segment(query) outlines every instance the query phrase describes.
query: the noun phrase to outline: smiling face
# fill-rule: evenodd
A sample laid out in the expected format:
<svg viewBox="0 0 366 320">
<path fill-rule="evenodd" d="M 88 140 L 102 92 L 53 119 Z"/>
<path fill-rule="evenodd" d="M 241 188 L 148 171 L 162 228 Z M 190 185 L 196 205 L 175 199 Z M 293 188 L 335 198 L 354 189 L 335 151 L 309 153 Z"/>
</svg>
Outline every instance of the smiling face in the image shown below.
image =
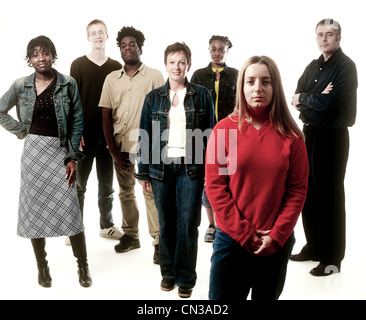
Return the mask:
<svg viewBox="0 0 366 320">
<path fill-rule="evenodd" d="M 166 70 L 168 74 L 169 80 L 179 83 L 183 83 L 185 82 L 185 78 L 186 72 L 188 72 L 190 68 L 186 54 L 182 51 L 177 51 L 179 52 L 173 52 L 167 55 L 166 64 Z"/>
<path fill-rule="evenodd" d="M 33 67 L 37 73 L 46 74 L 52 71 L 53 59 L 53 57 L 51 51 L 47 49 L 45 49 L 41 47 L 38 47 L 34 48 L 33 53 L 29 58 L 29 62 Z"/>
<path fill-rule="evenodd" d="M 98 23 L 90 26 L 89 25 L 88 32 L 88 40 L 92 45 L 93 48 L 104 48 L 105 46 L 106 41 L 108 38 L 108 34 L 103 24 Z"/>
<path fill-rule="evenodd" d="M 269 70 L 265 64 L 256 63 L 248 66 L 245 72 L 244 81 L 243 92 L 247 103 L 250 108 L 267 108 L 270 104 L 272 100 L 273 94 L 273 90 L 272 81 Z"/>
</svg>

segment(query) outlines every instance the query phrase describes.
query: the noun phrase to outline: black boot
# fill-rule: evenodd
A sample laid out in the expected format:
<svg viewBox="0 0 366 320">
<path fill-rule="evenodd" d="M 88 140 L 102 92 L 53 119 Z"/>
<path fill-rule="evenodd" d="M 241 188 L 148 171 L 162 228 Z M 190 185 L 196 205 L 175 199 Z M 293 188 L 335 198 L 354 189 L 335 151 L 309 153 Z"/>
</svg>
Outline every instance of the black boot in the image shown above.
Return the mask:
<svg viewBox="0 0 366 320">
<path fill-rule="evenodd" d="M 52 286 L 52 279 L 50 275 L 49 267 L 48 266 L 48 262 L 45 258 L 47 254 L 44 249 L 45 249 L 45 240 L 46 239 L 43 238 L 39 239 L 31 239 L 32 244 L 36 258 L 37 262 L 38 272 L 38 283 L 43 287 L 47 288 Z"/>
<path fill-rule="evenodd" d="M 87 252 L 86 247 L 85 236 L 84 232 L 74 236 L 70 236 L 70 241 L 72 248 L 74 256 L 77 258 L 78 268 L 79 282 L 81 286 L 85 287 L 89 287 L 92 285 L 92 281 L 89 270 L 87 259 Z"/>
</svg>

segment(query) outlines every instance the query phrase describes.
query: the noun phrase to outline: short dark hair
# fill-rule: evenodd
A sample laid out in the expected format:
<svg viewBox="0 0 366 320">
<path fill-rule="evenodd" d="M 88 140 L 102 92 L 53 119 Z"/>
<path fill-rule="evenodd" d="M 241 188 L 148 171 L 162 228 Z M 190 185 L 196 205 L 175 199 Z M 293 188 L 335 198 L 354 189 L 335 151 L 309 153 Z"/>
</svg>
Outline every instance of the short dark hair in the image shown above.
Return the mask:
<svg viewBox="0 0 366 320">
<path fill-rule="evenodd" d="M 341 27 L 339 23 L 339 22 L 333 19 L 327 18 L 329 19 L 324 19 L 318 22 L 315 29 L 316 30 L 319 25 L 333 25 L 337 35 L 341 35 Z"/>
<path fill-rule="evenodd" d="M 232 43 L 227 36 L 224 36 L 214 35 L 210 38 L 209 43 L 210 46 L 211 44 L 214 40 L 218 40 L 224 42 L 228 47 L 229 50 L 232 46 Z"/>
<path fill-rule="evenodd" d="M 133 27 L 123 27 L 118 33 L 116 40 L 117 42 L 117 46 L 119 47 L 121 46 L 121 42 L 124 37 L 129 36 L 134 37 L 136 40 L 137 44 L 140 49 L 142 48 L 144 44 L 145 38 L 144 34 L 139 30 L 138 30 Z"/>
<path fill-rule="evenodd" d="M 30 40 L 30 41 L 27 46 L 26 57 L 27 64 L 30 65 L 30 60 L 33 55 L 35 48 L 39 47 L 45 50 L 49 50 L 51 53 L 53 58 L 53 62 L 55 62 L 57 58 L 57 54 L 55 46 L 51 40 L 47 37 L 42 35 Z"/>
<path fill-rule="evenodd" d="M 172 53 L 177 52 L 184 52 L 187 58 L 187 61 L 189 65 L 191 62 L 191 51 L 189 47 L 183 42 L 176 42 L 176 43 L 169 45 L 166 49 L 164 53 L 164 63 L 167 64 L 167 56 Z"/>
</svg>

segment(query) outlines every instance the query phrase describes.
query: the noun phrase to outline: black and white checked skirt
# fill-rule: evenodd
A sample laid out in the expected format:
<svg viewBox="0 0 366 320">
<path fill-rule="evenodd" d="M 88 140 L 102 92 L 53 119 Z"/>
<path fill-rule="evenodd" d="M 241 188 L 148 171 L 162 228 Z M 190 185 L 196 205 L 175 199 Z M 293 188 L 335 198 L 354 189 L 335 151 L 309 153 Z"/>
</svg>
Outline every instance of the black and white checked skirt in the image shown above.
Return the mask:
<svg viewBox="0 0 366 320">
<path fill-rule="evenodd" d="M 58 138 L 34 135 L 30 134 L 25 139 L 23 152 L 21 160 L 21 184 L 19 202 L 17 233 L 20 236 L 33 239 L 39 238 L 76 235 L 84 230 L 84 228 L 77 196 L 76 186 L 68 187 L 66 177 L 66 168 L 64 164 L 64 159 L 66 155 L 66 148 L 61 148 L 60 143 Z"/>
</svg>

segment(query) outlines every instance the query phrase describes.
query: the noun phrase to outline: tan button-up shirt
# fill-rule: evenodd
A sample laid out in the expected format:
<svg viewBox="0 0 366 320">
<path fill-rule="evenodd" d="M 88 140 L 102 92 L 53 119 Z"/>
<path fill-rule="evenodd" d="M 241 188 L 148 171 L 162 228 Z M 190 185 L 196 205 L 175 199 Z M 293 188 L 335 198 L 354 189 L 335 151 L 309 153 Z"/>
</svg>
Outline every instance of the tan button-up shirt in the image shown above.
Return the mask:
<svg viewBox="0 0 366 320">
<path fill-rule="evenodd" d="M 140 121 L 141 113 L 145 97 L 150 91 L 160 86 L 164 85 L 165 81 L 161 72 L 155 69 L 147 67 L 146 65 L 142 64 L 135 74 L 131 77 L 126 73 L 124 67 L 120 70 L 114 71 L 107 76 L 104 83 L 100 100 L 99 107 L 112 109 L 113 131 L 115 142 L 121 152 L 138 153 L 138 132 Z"/>
</svg>

